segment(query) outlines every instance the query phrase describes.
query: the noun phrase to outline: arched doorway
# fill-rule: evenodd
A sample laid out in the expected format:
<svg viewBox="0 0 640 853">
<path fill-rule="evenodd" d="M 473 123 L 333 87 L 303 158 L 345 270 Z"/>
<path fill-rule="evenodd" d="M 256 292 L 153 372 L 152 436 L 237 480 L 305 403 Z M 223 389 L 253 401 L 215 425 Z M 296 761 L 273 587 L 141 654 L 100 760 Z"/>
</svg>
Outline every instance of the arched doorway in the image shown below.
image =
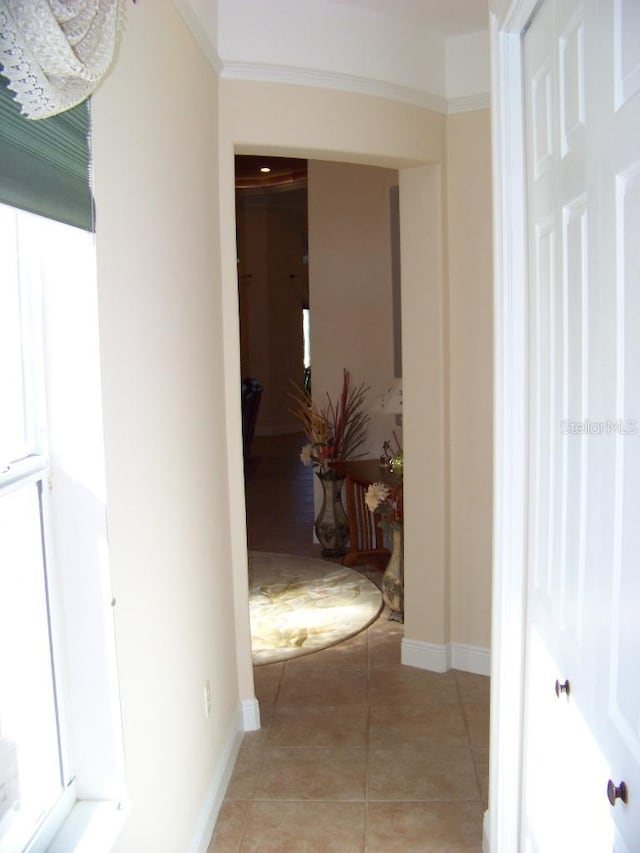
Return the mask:
<svg viewBox="0 0 640 853">
<path fill-rule="evenodd" d="M 443 268 L 442 173 L 439 164 L 443 159 L 444 117 L 426 110 L 364 96 L 295 87 L 221 80 L 220 88 L 220 192 L 223 211 L 233 211 L 235 202 L 234 153 L 278 154 L 398 168 L 400 176 L 400 220 L 403 279 L 403 374 L 405 405 L 404 444 L 412 465 L 405 478 L 406 514 L 405 525 L 406 582 L 412 589 L 405 616 L 405 636 L 420 639 L 424 623 L 429 624 L 429 641 L 444 644 L 446 628 L 445 525 L 446 482 L 445 351 Z M 253 692 L 246 582 L 247 563 L 240 427 L 238 347 L 239 342 L 234 218 L 225 214 L 221 221 L 222 288 L 229 461 L 229 486 L 240 693 L 243 698 L 246 729 L 257 726 L 259 718 Z"/>
</svg>

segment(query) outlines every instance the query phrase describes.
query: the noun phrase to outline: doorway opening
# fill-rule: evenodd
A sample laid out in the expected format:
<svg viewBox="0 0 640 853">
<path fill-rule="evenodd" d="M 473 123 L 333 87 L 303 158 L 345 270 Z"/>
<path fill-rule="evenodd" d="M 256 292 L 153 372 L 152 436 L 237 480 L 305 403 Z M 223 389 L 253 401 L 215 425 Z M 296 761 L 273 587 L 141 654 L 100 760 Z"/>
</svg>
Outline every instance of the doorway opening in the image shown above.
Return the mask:
<svg viewBox="0 0 640 853">
<path fill-rule="evenodd" d="M 314 397 L 319 401 L 338 398 L 344 369 L 350 371 L 353 383 L 370 386 L 366 402 L 370 417 L 365 457 L 377 460 L 384 442 L 390 441 L 397 424 L 389 416 L 373 410 L 373 403 L 401 369 L 400 353 L 398 183 L 398 170 L 351 163 L 237 155 L 235 159 L 237 255 L 240 321 L 240 357 L 242 378 L 252 377 L 264 387 L 253 443 L 244 467 L 249 549 L 255 542 L 249 479 L 266 464 L 258 452 L 271 445 L 281 462 L 287 440 L 293 454 L 291 477 L 305 482 L 312 494 L 301 499 L 309 514 L 303 534 L 304 554 L 318 550 L 312 539 L 314 514 L 320 510 L 320 495 L 315 493 L 311 469 L 300 471 L 299 452 L 306 441 L 292 412 L 291 383 L 310 390 L 313 370 Z M 271 519 L 270 534 L 284 522 Z M 292 537 L 300 544 L 299 532 Z M 309 284 L 311 270 L 313 294 Z"/>
</svg>

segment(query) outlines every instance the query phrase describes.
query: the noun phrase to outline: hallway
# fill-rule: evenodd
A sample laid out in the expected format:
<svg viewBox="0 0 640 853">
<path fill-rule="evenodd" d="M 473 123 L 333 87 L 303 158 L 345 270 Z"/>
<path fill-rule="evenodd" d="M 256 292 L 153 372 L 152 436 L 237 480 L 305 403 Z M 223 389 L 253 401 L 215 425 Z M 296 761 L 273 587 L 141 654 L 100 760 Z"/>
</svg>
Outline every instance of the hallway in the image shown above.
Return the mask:
<svg viewBox="0 0 640 853">
<path fill-rule="evenodd" d="M 438 674 L 400 665 L 401 624 L 388 621 L 386 611 L 367 630 L 338 646 L 286 662 L 255 667 L 255 681 L 263 729 L 245 735 L 208 853 L 275 851 L 398 853 L 445 851 L 452 853 L 481 853 L 482 816 L 486 806 L 488 766 L 489 679 L 456 671 Z M 246 473 L 249 548 L 319 556 L 319 547 L 310 541 L 313 519 L 312 472 L 299 463 L 300 437 L 256 438 Z"/>
</svg>

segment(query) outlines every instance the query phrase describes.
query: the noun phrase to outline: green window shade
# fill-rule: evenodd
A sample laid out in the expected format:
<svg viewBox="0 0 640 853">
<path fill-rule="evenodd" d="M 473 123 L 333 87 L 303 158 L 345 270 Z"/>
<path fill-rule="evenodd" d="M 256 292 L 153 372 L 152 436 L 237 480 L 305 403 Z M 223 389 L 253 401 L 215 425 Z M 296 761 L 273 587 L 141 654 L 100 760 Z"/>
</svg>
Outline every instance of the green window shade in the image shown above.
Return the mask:
<svg viewBox="0 0 640 853">
<path fill-rule="evenodd" d="M 93 203 L 90 185 L 89 105 L 87 101 L 59 115 L 39 120 L 29 120 L 20 113 L 20 107 L 7 87 L 7 80 L 0 74 L 0 201 L 15 207 L 88 230 L 94 231 Z"/>
</svg>

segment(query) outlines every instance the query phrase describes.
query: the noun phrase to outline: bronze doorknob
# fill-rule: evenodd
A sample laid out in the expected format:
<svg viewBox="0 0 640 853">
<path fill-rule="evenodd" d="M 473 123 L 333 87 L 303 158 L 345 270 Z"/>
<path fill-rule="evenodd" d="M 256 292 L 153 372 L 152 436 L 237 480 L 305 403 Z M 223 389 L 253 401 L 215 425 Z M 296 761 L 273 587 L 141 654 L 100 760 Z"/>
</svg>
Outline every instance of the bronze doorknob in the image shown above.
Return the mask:
<svg viewBox="0 0 640 853">
<path fill-rule="evenodd" d="M 557 697 L 560 697 L 561 693 L 565 693 L 567 697 L 570 695 L 570 683 L 568 679 L 564 683 L 560 683 L 559 680 L 556 680 L 555 685 L 555 692 Z"/>
<path fill-rule="evenodd" d="M 623 780 L 617 787 L 612 780 L 609 780 L 607 786 L 607 796 L 610 803 L 613 807 L 615 805 L 617 800 L 619 799 L 626 804 L 628 801 L 628 789 L 626 784 Z"/>
</svg>

